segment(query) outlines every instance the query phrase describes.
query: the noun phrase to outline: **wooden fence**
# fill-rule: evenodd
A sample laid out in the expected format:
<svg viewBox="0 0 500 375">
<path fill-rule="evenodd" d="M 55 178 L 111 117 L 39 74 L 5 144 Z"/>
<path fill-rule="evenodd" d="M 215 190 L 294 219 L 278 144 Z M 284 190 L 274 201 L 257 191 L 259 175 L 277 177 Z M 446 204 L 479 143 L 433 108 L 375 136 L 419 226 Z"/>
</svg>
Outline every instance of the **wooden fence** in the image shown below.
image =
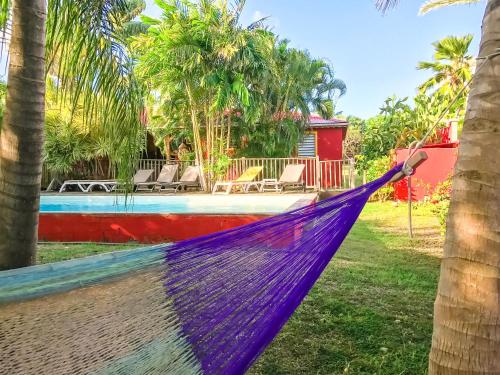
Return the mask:
<svg viewBox="0 0 500 375">
<path fill-rule="evenodd" d="M 232 159 L 223 180 L 230 180 L 235 179 L 240 175 L 249 167 L 258 166 L 263 166 L 263 172 L 260 178 L 274 178 L 279 179 L 287 164 L 304 164 L 305 166 L 303 178 L 308 189 L 321 190 L 346 190 L 354 188 L 354 175 L 355 169 L 353 160 L 339 160 L 321 161 L 317 158 L 309 157 L 295 157 L 291 158 L 238 158 Z M 194 161 L 167 161 L 164 159 L 140 159 L 138 165 L 137 169 L 153 169 L 153 174 L 152 179 L 156 180 L 162 168 L 166 163 L 171 164 L 177 163 L 179 166 L 176 178 L 178 180 L 188 165 L 195 165 Z M 48 170 L 44 167 L 42 182 L 42 187 L 47 187 L 53 177 Z M 211 181 L 208 181 L 209 186 L 213 185 L 215 178 Z M 92 178 L 91 170 L 86 178 Z"/>
</svg>

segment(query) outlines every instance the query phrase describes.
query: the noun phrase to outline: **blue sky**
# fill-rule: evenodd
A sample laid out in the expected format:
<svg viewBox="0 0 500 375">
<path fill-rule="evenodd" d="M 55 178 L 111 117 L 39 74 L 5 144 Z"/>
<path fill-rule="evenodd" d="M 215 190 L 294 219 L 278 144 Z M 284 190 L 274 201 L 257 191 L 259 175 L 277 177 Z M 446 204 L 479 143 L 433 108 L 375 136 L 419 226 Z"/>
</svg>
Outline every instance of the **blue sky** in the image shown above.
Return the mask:
<svg viewBox="0 0 500 375">
<path fill-rule="evenodd" d="M 401 97 L 414 96 L 417 85 L 425 80 L 429 73 L 415 70 L 418 61 L 432 59 L 433 49 L 431 43 L 449 35 L 463 35 L 469 33 L 474 35 L 472 52 L 475 56 L 478 50 L 481 22 L 486 1 L 476 5 L 457 6 L 445 8 L 430 13 L 424 16 L 417 15 L 421 0 L 402 0 L 399 7 L 383 16 L 375 8 L 372 0 L 247 0 L 242 20 L 244 25 L 261 16 L 271 16 L 268 22 L 276 34 L 291 41 L 292 46 L 309 50 L 313 56 L 327 59 L 334 66 L 337 77 L 344 80 L 348 89 L 347 93 L 339 100 L 337 108 L 346 115 L 354 115 L 365 118 L 376 115 L 385 98 L 394 94 Z M 146 14 L 159 17 L 160 13 L 153 0 L 147 0 Z"/>
</svg>

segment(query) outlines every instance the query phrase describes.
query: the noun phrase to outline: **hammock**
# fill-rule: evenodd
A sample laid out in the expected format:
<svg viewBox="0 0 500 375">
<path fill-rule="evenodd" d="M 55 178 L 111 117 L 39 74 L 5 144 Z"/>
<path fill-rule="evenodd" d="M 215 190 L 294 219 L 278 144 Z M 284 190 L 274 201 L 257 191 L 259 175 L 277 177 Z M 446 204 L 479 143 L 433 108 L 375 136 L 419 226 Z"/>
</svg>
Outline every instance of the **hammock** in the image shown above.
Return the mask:
<svg viewBox="0 0 500 375">
<path fill-rule="evenodd" d="M 243 374 L 277 334 L 306 295 L 340 246 L 372 193 L 401 173 L 402 166 L 398 165 L 378 180 L 324 201 L 234 229 L 172 244 L 113 253 L 56 263 L 0 272 L 0 374 L 6 374 Z"/>
</svg>

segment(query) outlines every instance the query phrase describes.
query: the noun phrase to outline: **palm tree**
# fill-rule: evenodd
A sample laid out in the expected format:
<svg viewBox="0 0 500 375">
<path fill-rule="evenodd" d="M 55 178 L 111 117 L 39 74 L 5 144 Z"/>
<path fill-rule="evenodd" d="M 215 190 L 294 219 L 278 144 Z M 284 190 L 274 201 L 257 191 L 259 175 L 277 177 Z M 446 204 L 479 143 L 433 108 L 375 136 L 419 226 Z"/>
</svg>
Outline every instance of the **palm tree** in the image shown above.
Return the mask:
<svg viewBox="0 0 500 375">
<path fill-rule="evenodd" d="M 429 374 L 500 374 L 500 287 L 500 238 L 498 230 L 500 226 L 500 175 L 497 170 L 500 157 L 500 0 L 488 0 L 483 21 L 479 55 L 481 59 L 476 71 L 469 96 L 458 159 L 454 172 L 452 193 L 439 284 L 434 310 L 434 328 L 429 363 Z M 429 11 L 434 5 L 461 3 L 466 1 L 435 1 L 425 3 L 422 11 Z M 378 3 L 384 9 L 395 4 L 395 1 L 385 0 Z"/>
<path fill-rule="evenodd" d="M 101 117 L 106 138 L 114 141 L 113 155 L 123 176 L 131 175 L 138 142 L 137 134 L 140 130 L 139 114 L 142 107 L 142 92 L 130 70 L 130 61 L 121 41 L 117 39 L 120 17 L 130 11 L 130 4 L 125 0 L 13 0 L 0 2 L 0 25 L 10 36 L 8 79 L 5 111 L 0 136 L 0 270 L 31 265 L 35 260 L 44 132 L 45 79 L 49 76 L 55 76 L 63 100 L 68 100 L 76 105 L 81 102 L 88 125 L 96 116 Z"/>
<path fill-rule="evenodd" d="M 231 135 L 231 123 L 226 115 L 236 108 L 246 113 L 253 106 L 250 99 L 251 83 L 258 81 L 257 77 L 266 69 L 266 50 L 271 49 L 273 45 L 267 42 L 271 35 L 254 23 L 245 29 L 238 22 L 244 1 L 236 1 L 233 9 L 225 2 L 217 3 L 211 0 L 196 2 L 185 1 L 181 4 L 172 0 L 165 0 L 156 2 L 164 10 L 160 20 L 143 17 L 150 27 L 147 34 L 136 38 L 134 44 L 138 57 L 137 70 L 151 88 L 159 94 L 164 101 L 177 101 L 189 113 L 197 164 L 201 167 L 214 164 L 217 154 L 222 153 L 227 149 Z M 165 124 L 179 121 L 178 111 L 170 111 L 170 118 Z M 206 188 L 210 187 L 205 182 L 202 175 L 202 183 Z"/>
<path fill-rule="evenodd" d="M 450 36 L 433 43 L 435 50 L 434 61 L 428 62 L 419 62 L 417 69 L 433 71 L 434 75 L 421 85 L 419 89 L 424 92 L 435 90 L 442 94 L 454 97 L 472 77 L 472 72 L 475 62 L 472 56 L 468 54 L 470 45 L 474 36 L 469 34 L 463 37 Z"/>
</svg>

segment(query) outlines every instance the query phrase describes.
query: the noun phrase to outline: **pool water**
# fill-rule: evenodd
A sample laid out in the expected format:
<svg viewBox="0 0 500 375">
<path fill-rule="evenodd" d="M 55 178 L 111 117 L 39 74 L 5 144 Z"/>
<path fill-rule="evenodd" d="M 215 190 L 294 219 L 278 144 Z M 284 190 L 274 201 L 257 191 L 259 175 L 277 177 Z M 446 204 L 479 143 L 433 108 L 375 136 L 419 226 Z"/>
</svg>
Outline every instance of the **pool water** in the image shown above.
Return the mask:
<svg viewBox="0 0 500 375">
<path fill-rule="evenodd" d="M 129 197 L 126 202 L 124 196 L 110 195 L 42 195 L 40 211 L 44 213 L 141 213 L 176 214 L 180 213 L 187 214 L 274 214 L 286 211 L 292 208 L 307 204 L 314 199 L 315 194 L 271 195 L 260 194 L 256 195 L 210 195 L 154 196 L 136 195 Z"/>
</svg>

